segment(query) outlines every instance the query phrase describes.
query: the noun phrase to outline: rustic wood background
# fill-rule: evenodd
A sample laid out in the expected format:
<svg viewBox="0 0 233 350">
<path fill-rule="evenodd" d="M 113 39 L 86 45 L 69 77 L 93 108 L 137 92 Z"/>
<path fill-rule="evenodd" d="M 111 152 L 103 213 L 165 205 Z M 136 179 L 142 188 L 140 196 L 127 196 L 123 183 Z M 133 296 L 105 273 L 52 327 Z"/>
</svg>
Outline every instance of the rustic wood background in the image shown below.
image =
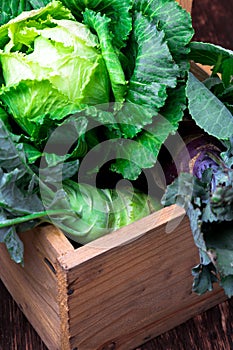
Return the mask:
<svg viewBox="0 0 233 350">
<path fill-rule="evenodd" d="M 231 299 L 195 317 L 187 322 L 139 347 L 137 350 L 222 350 L 233 350 L 233 300 Z M 207 41 L 216 44 L 222 45 L 226 48 L 233 49 L 232 30 L 233 6 L 233 0 L 193 0 L 193 9 L 192 11 L 193 23 L 196 33 L 194 37 L 195 40 Z M 11 297 L 0 280 L 0 350 L 47 350 L 47 349 Z"/>
</svg>

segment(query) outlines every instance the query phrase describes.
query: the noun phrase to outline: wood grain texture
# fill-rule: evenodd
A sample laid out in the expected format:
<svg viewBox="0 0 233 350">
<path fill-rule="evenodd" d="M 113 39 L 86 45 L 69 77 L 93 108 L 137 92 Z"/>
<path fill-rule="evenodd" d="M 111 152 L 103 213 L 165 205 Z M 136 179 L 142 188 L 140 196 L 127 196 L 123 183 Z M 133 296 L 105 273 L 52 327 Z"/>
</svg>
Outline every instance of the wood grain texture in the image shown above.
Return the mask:
<svg viewBox="0 0 233 350">
<path fill-rule="evenodd" d="M 184 8 L 188 11 L 191 12 L 192 4 L 193 0 L 177 0 L 183 8 Z"/>
<path fill-rule="evenodd" d="M 26 232 L 20 235 L 25 247 L 24 260 L 24 266 L 12 262 L 4 245 L 0 243 L 0 262 L 1 270 L 0 272 L 1 278 L 7 288 L 14 296 L 15 300 L 26 316 L 30 318 L 31 325 L 40 331 L 41 338 L 53 349 L 58 349 L 60 342 L 60 312 L 58 302 L 58 287 L 56 273 L 56 259 L 58 255 L 65 254 L 68 250 L 73 250 L 72 246 L 64 236 L 62 232 L 50 225 L 46 227 L 39 227 L 33 231 Z"/>
<path fill-rule="evenodd" d="M 232 336 L 233 332 L 233 300 L 229 300 L 197 316 L 172 330 L 149 341 L 137 350 L 185 350 L 189 349 L 200 350 L 233 350 Z M 198 40 L 209 41 L 217 44 L 221 44 L 228 48 L 233 49 L 232 34 L 232 26 L 233 10 L 232 1 L 226 0 L 218 1 L 220 0 L 194 0 L 192 13 L 194 26 L 196 31 L 194 39 Z M 0 350 L 48 350 L 45 346 L 30 324 L 29 324 L 17 305 L 12 298 L 0 280 L 0 293 L 1 297 L 0 306 Z"/>
<path fill-rule="evenodd" d="M 192 281 L 191 270 L 199 261 L 198 252 L 194 244 L 189 222 L 182 208 L 174 205 L 156 212 L 121 229 L 75 250 L 61 231 L 50 225 L 37 228 L 20 236 L 24 244 L 25 252 L 24 268 L 12 262 L 4 245 L 0 245 L 1 278 L 31 323 L 50 350 L 98 350 L 109 349 L 113 346 L 119 350 L 127 350 L 145 342 L 146 340 L 169 330 L 197 314 L 227 299 L 222 290 L 218 287 L 209 295 L 198 296 L 191 292 Z"/>
<path fill-rule="evenodd" d="M 149 342 L 148 342 L 143 346 L 136 349 L 138 350 L 233 350 L 233 300 L 230 300 L 219 305 L 197 316 L 176 328 L 166 333 L 165 333 Z"/>
<path fill-rule="evenodd" d="M 58 259 L 61 265 L 66 272 L 68 285 L 72 292 L 68 300 L 68 306 L 70 321 L 70 347 L 66 349 L 93 350 L 111 349 L 113 345 L 119 350 L 128 350 L 164 332 L 185 321 L 204 310 L 222 301 L 227 298 L 219 287 L 210 295 L 198 296 L 191 292 L 192 278 L 190 271 L 192 267 L 198 263 L 199 259 L 197 250 L 194 246 L 188 219 L 183 216 L 183 211 L 179 208 L 174 217 L 174 208 L 168 207 L 163 214 L 158 212 L 149 216 L 110 235 L 107 240 L 101 239 L 91 244 L 92 257 L 87 253 L 88 245 Z M 173 228 L 169 234 L 166 230 L 167 223 L 160 224 L 156 217 L 160 217 L 162 214 L 165 218 L 173 216 L 175 221 L 169 220 L 169 226 Z M 119 236 L 127 237 L 128 231 L 134 239 L 125 239 L 121 245 L 114 244 Z M 182 223 L 178 224 L 181 217 L 183 218 Z M 82 250 L 86 251 L 82 255 Z M 84 256 L 89 256 L 88 260 Z"/>
</svg>

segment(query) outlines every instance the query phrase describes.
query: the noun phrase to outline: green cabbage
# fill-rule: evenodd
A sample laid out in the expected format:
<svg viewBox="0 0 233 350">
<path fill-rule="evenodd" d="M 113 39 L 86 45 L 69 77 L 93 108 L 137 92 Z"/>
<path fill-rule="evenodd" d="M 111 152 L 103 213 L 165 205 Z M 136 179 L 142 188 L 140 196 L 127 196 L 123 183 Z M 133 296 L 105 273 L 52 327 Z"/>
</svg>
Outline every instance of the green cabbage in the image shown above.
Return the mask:
<svg viewBox="0 0 233 350">
<path fill-rule="evenodd" d="M 108 168 L 130 180 L 136 180 L 144 168 L 150 168 L 154 166 L 160 149 L 169 134 L 177 130 L 179 122 L 182 118 L 186 107 L 186 97 L 184 91 L 189 64 L 188 56 L 189 44 L 194 32 L 190 15 L 174 0 L 153 0 L 149 2 L 142 0 L 73 0 L 69 1 L 27 0 L 19 4 L 18 0 L 12 0 L 9 6 L 4 3 L 0 20 L 0 80 L 2 84 L 0 91 L 0 100 L 9 114 L 17 123 L 16 134 L 23 134 L 42 152 L 52 132 L 72 115 L 78 119 L 83 116 L 88 120 L 87 129 L 83 131 L 83 149 L 90 150 L 93 146 L 86 137 L 87 130 L 92 130 L 94 135 L 93 126 L 97 124 L 102 126 L 100 133 L 96 132 L 95 145 L 111 138 L 111 150 L 107 147 L 103 152 L 103 160 L 112 152 L 114 160 Z M 134 155 L 135 143 L 139 146 L 137 160 Z M 127 143 L 122 148 L 122 139 L 129 139 L 135 141 Z M 76 153 L 80 160 L 85 154 Z M 94 173 L 95 168 L 89 170 Z"/>
<path fill-rule="evenodd" d="M 70 11 L 57 1 L 53 1 L 43 8 L 37 10 L 25 12 L 0 27 L 1 46 L 0 57 L 5 85 L 0 90 L 1 99 L 7 106 L 20 126 L 31 136 L 37 125 L 38 118 L 43 121 L 43 117 L 48 113 L 52 119 L 61 119 L 71 112 L 79 110 L 86 105 L 105 103 L 109 101 L 110 85 L 109 76 L 103 56 L 100 50 L 97 36 L 85 25 L 76 21 Z"/>
<path fill-rule="evenodd" d="M 15 261 L 23 261 L 22 244 L 16 232 L 25 230 L 45 221 L 51 222 L 59 227 L 71 238 L 83 244 L 130 223 L 161 207 L 156 202 L 133 189 L 116 190 L 115 180 L 109 185 L 112 189 L 102 189 L 109 184 L 101 185 L 106 179 L 111 180 L 110 171 L 116 172 L 113 177 L 136 180 L 144 169 L 154 167 L 160 149 L 168 135 L 176 131 L 186 108 L 185 86 L 189 67 L 189 44 L 194 32 L 190 15 L 174 0 L 61 0 L 27 0 L 23 1 L 13 0 L 8 4 L 5 0 L 0 15 L 0 179 L 0 241 L 5 243 Z M 97 172 L 100 181 L 96 189 L 87 185 Z"/>
</svg>

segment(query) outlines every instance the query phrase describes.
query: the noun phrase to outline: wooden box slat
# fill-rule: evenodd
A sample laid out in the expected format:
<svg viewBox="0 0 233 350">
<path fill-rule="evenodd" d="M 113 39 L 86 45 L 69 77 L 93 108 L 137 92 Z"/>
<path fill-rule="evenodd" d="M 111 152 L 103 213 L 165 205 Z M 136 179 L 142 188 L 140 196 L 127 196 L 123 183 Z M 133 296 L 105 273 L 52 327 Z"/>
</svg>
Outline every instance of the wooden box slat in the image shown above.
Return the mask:
<svg viewBox="0 0 233 350">
<path fill-rule="evenodd" d="M 24 266 L 19 265 L 11 261 L 8 253 L 4 245 L 0 244 L 0 277 L 15 300 L 28 319 L 46 344 L 53 350 L 60 348 L 60 307 L 58 301 L 58 288 L 57 277 L 55 272 L 56 260 L 61 253 L 53 243 L 55 238 L 63 245 L 59 246 L 65 248 L 67 240 L 62 233 L 52 226 L 45 226 L 47 227 L 38 228 L 33 231 L 22 234 L 21 238 L 24 244 L 25 254 L 25 259 Z"/>
<path fill-rule="evenodd" d="M 226 296 L 220 288 L 216 287 L 213 292 L 198 296 L 191 291 L 192 281 L 191 268 L 199 262 L 198 250 L 194 244 L 188 220 L 182 209 L 175 205 L 164 209 L 108 235 L 77 249 L 75 249 L 61 231 L 50 225 L 37 228 L 21 235 L 25 250 L 25 263 L 24 268 L 11 261 L 4 245 L 0 243 L 0 277 L 32 325 L 50 350 L 129 350 L 174 327 L 203 311 L 225 300 Z M 192 0 L 179 0 L 180 4 L 190 11 Z M 203 72 L 198 70 L 200 80 Z"/>
</svg>

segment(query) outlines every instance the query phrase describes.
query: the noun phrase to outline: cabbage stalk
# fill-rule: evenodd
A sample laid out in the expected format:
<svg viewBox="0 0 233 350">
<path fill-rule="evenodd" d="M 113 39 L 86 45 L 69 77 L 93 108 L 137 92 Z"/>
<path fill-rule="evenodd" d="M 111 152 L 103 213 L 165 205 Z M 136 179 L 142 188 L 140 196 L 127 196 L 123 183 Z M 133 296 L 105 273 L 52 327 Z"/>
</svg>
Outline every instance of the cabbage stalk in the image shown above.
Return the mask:
<svg viewBox="0 0 233 350">
<path fill-rule="evenodd" d="M 132 187 L 127 186 L 117 189 L 100 189 L 85 183 L 80 183 L 70 180 L 66 180 L 63 184 L 63 189 L 66 195 L 67 207 L 70 211 L 69 215 L 59 215 L 59 217 L 53 216 L 50 217 L 51 222 L 62 229 L 69 238 L 81 244 L 85 244 L 94 240 L 108 233 L 116 230 L 140 219 L 162 208 L 160 201 Z"/>
</svg>

